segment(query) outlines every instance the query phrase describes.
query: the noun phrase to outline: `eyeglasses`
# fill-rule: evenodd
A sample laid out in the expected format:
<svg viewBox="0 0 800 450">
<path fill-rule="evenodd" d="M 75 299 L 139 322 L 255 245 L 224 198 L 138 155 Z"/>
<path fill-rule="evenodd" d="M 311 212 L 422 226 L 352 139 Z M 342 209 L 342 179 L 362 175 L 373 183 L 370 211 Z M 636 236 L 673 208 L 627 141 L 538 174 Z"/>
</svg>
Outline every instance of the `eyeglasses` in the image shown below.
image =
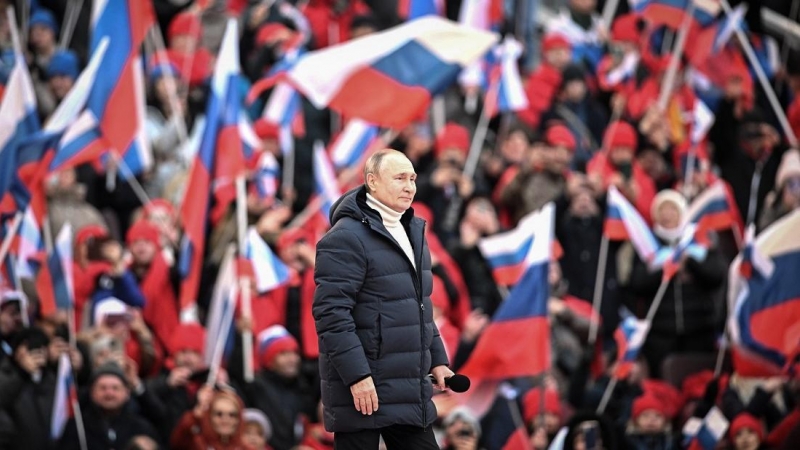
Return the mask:
<svg viewBox="0 0 800 450">
<path fill-rule="evenodd" d="M 215 417 L 223 417 L 234 418 L 238 418 L 239 414 L 238 411 L 213 411 L 212 414 Z"/>
</svg>

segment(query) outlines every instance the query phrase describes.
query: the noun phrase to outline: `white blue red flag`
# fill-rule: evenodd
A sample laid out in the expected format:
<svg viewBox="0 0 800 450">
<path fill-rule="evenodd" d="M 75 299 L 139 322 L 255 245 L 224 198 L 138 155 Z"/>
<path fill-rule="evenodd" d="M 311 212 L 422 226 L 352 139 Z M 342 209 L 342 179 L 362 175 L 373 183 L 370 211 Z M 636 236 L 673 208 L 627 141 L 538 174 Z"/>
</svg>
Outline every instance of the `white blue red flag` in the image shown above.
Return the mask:
<svg viewBox="0 0 800 450">
<path fill-rule="evenodd" d="M 499 113 L 513 112 L 528 108 L 528 100 L 524 91 L 517 61 L 522 53 L 522 47 L 520 43 L 511 37 L 506 37 L 501 45 L 497 47 L 499 65 L 495 65 L 491 70 L 489 87 L 486 92 L 485 107 L 487 116 L 492 117 Z"/>
<path fill-rule="evenodd" d="M 717 0 L 649 0 L 637 2 L 634 10 L 639 13 L 655 26 L 660 25 L 664 25 L 676 29 L 680 28 L 681 24 L 689 9 L 690 3 L 694 3 L 694 8 L 691 19 L 694 26 L 705 27 L 711 25 L 718 15 L 721 10 L 721 3 Z"/>
<path fill-rule="evenodd" d="M 204 361 L 208 368 L 220 368 L 225 354 L 233 347 L 233 325 L 239 289 L 239 283 L 233 247 L 230 246 L 221 264 L 212 295 L 206 325 L 206 341 L 204 349 Z"/>
<path fill-rule="evenodd" d="M 313 162 L 315 194 L 322 203 L 320 211 L 323 216 L 325 221 L 329 221 L 330 211 L 335 201 L 338 200 L 342 193 L 331 161 L 324 147 L 320 141 L 316 141 L 314 148 Z"/>
<path fill-rule="evenodd" d="M 692 119 L 691 142 L 696 145 L 703 140 L 712 126 L 715 120 L 715 115 L 701 99 L 695 99 L 695 101 L 692 113 Z"/>
<path fill-rule="evenodd" d="M 273 154 L 269 152 L 262 152 L 259 158 L 258 164 L 253 176 L 253 184 L 256 195 L 260 200 L 267 201 L 275 198 L 278 191 L 280 175 L 280 166 L 277 160 Z"/>
<path fill-rule="evenodd" d="M 535 225 L 541 222 L 540 211 L 535 211 L 524 217 L 513 230 L 497 234 L 481 239 L 478 243 L 478 247 L 492 270 L 496 282 L 501 285 L 508 286 L 516 284 L 525 272 L 533 247 L 534 240 L 537 238 Z"/>
<path fill-rule="evenodd" d="M 74 304 L 73 251 L 72 253 L 73 237 L 71 224 L 64 224 L 57 237 L 51 253 L 47 255 L 46 262 L 42 266 L 37 276 L 36 286 L 40 301 L 40 308 L 42 316 L 48 316 L 58 310 L 70 310 Z"/>
<path fill-rule="evenodd" d="M 269 246 L 252 226 L 248 231 L 244 256 L 251 263 L 255 275 L 256 289 L 259 293 L 263 293 L 271 291 L 280 286 L 288 282 L 290 278 L 290 271 L 280 258 L 276 256 Z"/>
<path fill-rule="evenodd" d="M 626 316 L 620 323 L 614 334 L 614 338 L 617 346 L 617 364 L 614 371 L 614 377 L 618 379 L 626 379 L 628 376 L 639 354 L 644 343 L 649 329 L 649 325 L 646 321 L 638 319 L 631 314 L 627 314 Z"/>
<path fill-rule="evenodd" d="M 642 261 L 648 262 L 652 260 L 659 248 L 658 242 L 647 224 L 636 209 L 630 203 L 614 186 L 608 189 L 606 220 L 604 224 L 604 235 L 611 240 L 630 240 Z"/>
<path fill-rule="evenodd" d="M 68 353 L 62 353 L 59 358 L 55 395 L 53 401 L 53 407 L 51 415 L 50 438 L 54 441 L 58 441 L 62 436 L 67 423 L 74 414 L 73 405 L 77 403 L 77 391 L 73 376 L 69 355 Z"/>
<path fill-rule="evenodd" d="M 693 417 L 688 420 L 682 429 L 683 441 L 683 448 L 687 448 L 691 450 L 713 450 L 717 448 L 717 444 L 721 441 L 729 427 L 729 422 L 722 412 L 714 405 L 702 420 L 697 417 Z"/>
<path fill-rule="evenodd" d="M 206 110 L 206 122 L 199 149 L 193 162 L 181 212 L 184 231 L 179 269 L 182 279 L 180 293 L 181 321 L 197 321 L 196 304 L 209 219 L 216 224 L 223 216 L 236 197 L 235 178 L 244 175 L 245 167 L 244 150 L 239 126 L 241 101 L 238 84 L 240 80 L 238 41 L 238 25 L 232 18 L 228 23 L 216 63 Z"/>
<path fill-rule="evenodd" d="M 333 142 L 330 149 L 330 154 L 333 165 L 338 169 L 342 169 L 355 166 L 363 159 L 371 145 L 378 139 L 378 127 L 359 119 L 351 119 L 339 135 Z"/>
<path fill-rule="evenodd" d="M 698 232 L 717 231 L 731 229 L 740 237 L 743 230 L 743 224 L 734 200 L 725 182 L 721 180 L 717 180 L 693 200 L 687 211 L 687 223 L 697 223 Z"/>
<path fill-rule="evenodd" d="M 484 30 L 499 31 L 502 25 L 504 17 L 503 4 L 503 0 L 463 0 L 459 14 L 459 22 L 470 27 Z"/>
<path fill-rule="evenodd" d="M 329 107 L 350 118 L 358 118 L 380 126 L 400 128 L 423 115 L 432 97 L 442 92 L 454 82 L 462 69 L 483 55 L 498 39 L 493 33 L 461 26 L 435 16 L 427 16 L 382 32 L 306 54 L 295 66 L 282 75 L 318 108 Z M 274 84 L 274 80 L 265 80 L 254 85 L 250 98 Z"/>
</svg>

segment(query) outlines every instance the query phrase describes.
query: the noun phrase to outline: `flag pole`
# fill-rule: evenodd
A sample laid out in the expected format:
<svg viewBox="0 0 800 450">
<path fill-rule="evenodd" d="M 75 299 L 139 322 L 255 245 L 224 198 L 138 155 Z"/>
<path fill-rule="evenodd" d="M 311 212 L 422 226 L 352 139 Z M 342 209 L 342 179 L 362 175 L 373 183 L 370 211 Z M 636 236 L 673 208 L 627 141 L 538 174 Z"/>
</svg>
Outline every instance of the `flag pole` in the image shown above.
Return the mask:
<svg viewBox="0 0 800 450">
<path fill-rule="evenodd" d="M 13 240 L 17 233 L 21 224 L 23 217 L 23 212 L 17 211 L 14 216 L 12 220 L 11 225 L 7 230 L 6 234 L 0 246 L 0 261 L 4 260 L 6 256 L 10 250 Z"/>
<path fill-rule="evenodd" d="M 294 143 L 294 137 L 290 126 L 281 126 L 279 133 L 279 140 L 281 147 L 288 146 L 291 141 L 291 148 L 287 150 L 283 148 L 280 149 L 283 153 L 281 172 L 282 176 L 281 193 L 284 198 L 284 202 L 291 206 L 295 199 L 294 191 L 295 191 L 294 185 L 295 171 L 296 151 Z"/>
<path fill-rule="evenodd" d="M 715 365 L 714 374 L 715 378 L 719 376 L 721 372 L 724 361 L 724 357 L 727 345 L 727 332 L 728 328 L 726 319 L 726 324 L 723 332 L 722 337 L 718 351 Z"/>
<path fill-rule="evenodd" d="M 524 421 L 518 404 L 516 400 L 517 397 L 513 397 L 509 395 L 503 395 L 506 401 L 511 417 L 516 429 L 520 429 L 528 436 Z M 530 450 L 531 448 L 530 444 L 528 439 L 526 439 L 525 446 L 525 450 Z M 542 399 L 544 399 L 544 395 L 541 395 Z M 543 407 L 539 410 L 544 411 Z"/>
<path fill-rule="evenodd" d="M 30 327 L 30 319 L 29 314 L 28 299 L 22 287 L 21 280 L 18 268 L 19 260 L 18 258 L 14 258 L 13 266 L 14 264 L 13 271 L 12 269 L 15 284 L 18 288 L 18 294 L 21 298 L 21 312 L 23 325 L 26 329 Z"/>
<path fill-rule="evenodd" d="M 695 162 L 697 158 L 696 153 L 697 144 L 693 141 L 688 151 L 687 162 L 687 167 L 686 172 L 684 175 L 683 192 L 683 196 L 688 199 L 690 194 L 689 189 L 690 184 L 692 179 L 694 175 L 694 168 Z"/>
<path fill-rule="evenodd" d="M 70 44 L 72 36 L 80 14 L 80 12 L 83 6 L 84 0 L 76 0 L 73 2 L 67 2 L 78 4 L 71 7 L 68 5 L 63 27 L 62 28 L 58 46 L 60 50 L 66 49 Z"/>
<path fill-rule="evenodd" d="M 132 171 L 123 158 L 113 152 L 111 153 L 126 180 L 143 206 L 152 202 L 152 201 L 139 181 L 134 175 Z"/>
<path fill-rule="evenodd" d="M 658 309 L 670 282 L 669 278 L 663 278 L 645 319 L 646 326 L 642 340 L 645 341 L 649 333 L 653 319 Z M 618 381 L 616 377 L 612 376 L 607 386 L 600 403 L 596 411 L 598 414 L 602 414 L 610 401 L 611 395 Z"/>
<path fill-rule="evenodd" d="M 604 233 L 600 245 L 598 265 L 596 274 L 592 306 L 595 311 L 599 314 L 602 303 L 603 293 L 603 281 L 605 278 L 609 245 L 609 239 Z M 593 347 L 596 341 L 599 330 L 599 321 L 594 320 L 590 320 L 590 324 L 588 342 L 590 347 Z"/>
<path fill-rule="evenodd" d="M 680 59 L 684 51 L 692 21 L 692 16 L 695 9 L 695 4 L 693 0 L 689 4 L 682 21 L 678 32 L 676 44 L 671 56 L 667 70 L 664 76 L 658 101 L 658 109 L 665 112 L 674 87 L 679 67 Z"/>
<path fill-rule="evenodd" d="M 205 385 L 213 387 L 214 386 L 220 369 L 221 357 L 227 338 L 228 332 L 224 333 L 220 333 L 220 337 L 215 343 L 212 359 L 212 363 L 209 372 Z M 233 315 L 235 308 L 224 309 L 223 313 L 222 324 L 229 324 L 233 319 Z M 238 288 L 235 283 L 232 287 L 231 295 L 235 298 L 238 294 Z"/>
<path fill-rule="evenodd" d="M 619 3 L 619 0 L 607 0 L 604 5 L 601 18 L 602 18 L 602 24 L 610 34 L 611 26 L 613 19 Z"/>
<path fill-rule="evenodd" d="M 245 176 L 242 174 L 236 177 L 236 207 L 237 229 L 239 249 L 239 257 L 244 259 L 246 246 L 247 218 L 246 183 Z M 252 329 L 248 327 L 249 328 L 242 331 L 243 365 L 244 377 L 246 382 L 253 382 L 254 374 L 252 355 Z M 250 278 L 243 275 L 240 271 L 238 280 L 242 296 L 242 318 L 249 320 L 252 318 Z"/>
<path fill-rule="evenodd" d="M 739 26 L 735 26 L 734 31 L 740 43 L 751 66 L 754 70 L 772 108 L 776 115 L 789 143 L 793 147 L 798 147 L 798 142 L 797 137 L 791 127 L 785 113 L 781 107 L 780 103 L 761 65 L 756 56 L 751 44 Z M 720 3 L 726 15 L 730 17 L 732 13 L 731 7 L 728 0 L 721 0 Z"/>
</svg>

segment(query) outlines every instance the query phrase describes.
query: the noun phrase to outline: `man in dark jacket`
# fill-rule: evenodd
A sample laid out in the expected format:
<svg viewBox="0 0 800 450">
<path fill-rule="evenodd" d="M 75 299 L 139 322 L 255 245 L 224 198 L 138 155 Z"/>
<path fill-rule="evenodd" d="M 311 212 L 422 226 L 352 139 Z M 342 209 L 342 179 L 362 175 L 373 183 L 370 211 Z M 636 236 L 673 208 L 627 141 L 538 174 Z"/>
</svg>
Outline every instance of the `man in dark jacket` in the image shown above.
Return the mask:
<svg viewBox="0 0 800 450">
<path fill-rule="evenodd" d="M 416 190 L 416 174 L 411 163 L 402 153 L 392 150 L 383 150 L 370 157 L 364 167 L 365 184 L 345 194 L 331 209 L 331 229 L 320 241 L 317 248 L 313 313 L 319 338 L 321 387 L 326 430 L 334 432 L 336 449 L 377 449 L 382 435 L 389 450 L 406 449 L 437 449 L 431 425 L 436 418 L 436 409 L 432 401 L 432 374 L 438 389 L 444 389 L 445 378 L 452 376 L 443 344 L 433 320 L 430 296 L 432 289 L 431 259 L 424 236 L 425 221 L 414 217 L 411 206 Z"/>
</svg>

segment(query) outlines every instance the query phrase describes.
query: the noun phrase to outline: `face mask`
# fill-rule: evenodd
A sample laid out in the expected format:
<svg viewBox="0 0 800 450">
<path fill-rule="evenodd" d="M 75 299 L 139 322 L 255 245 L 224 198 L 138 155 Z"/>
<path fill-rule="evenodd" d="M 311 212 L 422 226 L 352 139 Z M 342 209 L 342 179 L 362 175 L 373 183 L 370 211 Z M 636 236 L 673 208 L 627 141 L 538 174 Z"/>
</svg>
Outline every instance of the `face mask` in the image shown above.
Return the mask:
<svg viewBox="0 0 800 450">
<path fill-rule="evenodd" d="M 680 239 L 682 231 L 680 227 L 669 229 L 665 228 L 658 224 L 655 224 L 653 231 L 660 238 L 670 243 L 675 243 Z"/>
</svg>

